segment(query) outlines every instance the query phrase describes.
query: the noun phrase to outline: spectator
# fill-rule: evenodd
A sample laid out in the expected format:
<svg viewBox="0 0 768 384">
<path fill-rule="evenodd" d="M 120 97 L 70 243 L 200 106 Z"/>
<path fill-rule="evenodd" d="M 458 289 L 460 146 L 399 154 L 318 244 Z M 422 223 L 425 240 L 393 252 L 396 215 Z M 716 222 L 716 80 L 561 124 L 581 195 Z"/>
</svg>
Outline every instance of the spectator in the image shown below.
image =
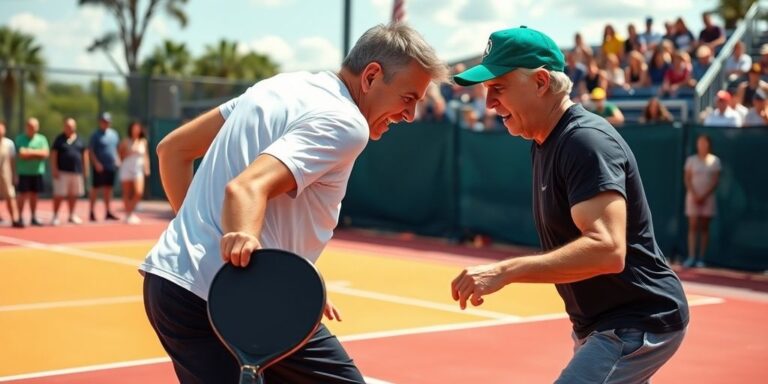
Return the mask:
<svg viewBox="0 0 768 384">
<path fill-rule="evenodd" d="M 640 123 L 648 124 L 665 123 L 671 123 L 674 119 L 671 113 L 667 109 L 660 101 L 657 97 L 652 97 L 648 102 L 644 109 L 643 114 L 639 119 Z"/>
<path fill-rule="evenodd" d="M 665 29 L 665 33 L 662 38 L 662 41 L 669 41 L 673 43 L 674 43 L 676 29 L 675 28 L 675 24 L 674 22 L 666 21 L 664 24 Z"/>
<path fill-rule="evenodd" d="M 752 106 L 744 119 L 743 127 L 753 126 L 768 126 L 768 111 L 766 107 L 768 104 L 765 99 L 768 99 L 768 92 L 762 89 L 758 89 L 755 93 L 752 102 Z"/>
<path fill-rule="evenodd" d="M 595 88 L 600 88 L 607 89 L 608 83 L 605 72 L 599 68 L 597 60 L 591 59 L 587 68 L 587 74 L 585 78 L 585 87 L 587 91 L 591 93 Z"/>
<path fill-rule="evenodd" d="M 659 45 L 653 53 L 648 65 L 648 75 L 651 86 L 657 87 L 658 86 L 662 86 L 666 72 L 671 66 L 671 58 L 664 50 L 663 46 Z"/>
<path fill-rule="evenodd" d="M 17 191 L 18 198 L 19 217 L 21 221 L 26 200 L 30 201 L 30 224 L 34 226 L 43 226 L 36 216 L 37 202 L 38 194 L 44 190 L 43 176 L 45 172 L 45 161 L 49 156 L 49 147 L 47 139 L 39 133 L 39 121 L 33 117 L 28 119 L 25 132 L 17 136 L 15 145 L 18 149 L 18 159 L 17 163 L 18 181 Z"/>
<path fill-rule="evenodd" d="M 768 76 L 768 43 L 762 45 L 759 52 L 760 54 L 759 63 L 761 67 L 762 70 L 761 75 L 764 76 Z"/>
<path fill-rule="evenodd" d="M 645 62 L 644 55 L 637 51 L 633 51 L 629 53 L 629 63 L 624 71 L 625 75 L 625 88 L 629 89 L 632 88 L 641 88 L 650 86 L 650 81 L 648 73 L 648 66 Z"/>
<path fill-rule="evenodd" d="M 606 55 L 605 74 L 609 89 L 614 87 L 623 88 L 625 83 L 625 74 L 623 69 L 621 68 L 619 59 L 617 55 L 611 53 Z"/>
<path fill-rule="evenodd" d="M 481 122 L 479 118 L 476 110 L 472 106 L 468 105 L 464 105 L 460 110 L 461 118 L 459 126 L 464 129 L 478 132 L 482 132 L 485 128 L 482 121 Z"/>
<path fill-rule="evenodd" d="M 439 86 L 431 82 L 427 89 L 427 91 L 423 100 L 417 104 L 416 115 L 416 119 L 421 121 L 436 122 L 440 122 L 445 119 L 446 111 L 446 102 L 441 93 Z"/>
<path fill-rule="evenodd" d="M 119 218 L 112 213 L 111 208 L 112 189 L 114 184 L 116 174 L 119 164 L 117 149 L 119 142 L 119 137 L 117 133 L 111 126 L 111 115 L 107 112 L 103 112 L 99 119 L 99 128 L 90 136 L 89 150 L 90 158 L 93 169 L 92 187 L 90 193 L 90 198 L 89 217 L 91 222 L 96 221 L 94 209 L 98 192 L 102 191 L 106 212 L 105 220 L 119 220 Z"/>
<path fill-rule="evenodd" d="M 662 36 L 658 33 L 653 31 L 653 18 L 649 16 L 645 21 L 646 30 L 640 35 L 644 40 L 646 44 L 646 59 L 650 59 L 650 55 L 662 41 Z"/>
<path fill-rule="evenodd" d="M 686 51 L 677 51 L 672 57 L 672 64 L 666 72 L 664 76 L 664 81 L 662 85 L 661 91 L 661 95 L 675 97 L 681 87 L 689 86 L 691 81 L 691 68 L 690 57 Z"/>
<path fill-rule="evenodd" d="M 711 12 L 706 12 L 702 14 L 702 21 L 704 26 L 699 35 L 698 43 L 700 46 L 704 45 L 709 47 L 712 52 L 718 52 L 720 47 L 725 43 L 726 39 L 725 31 L 719 26 L 713 23 L 711 19 Z"/>
<path fill-rule="evenodd" d="M 145 184 L 145 177 L 149 176 L 150 172 L 150 167 L 148 146 L 148 142 L 143 128 L 139 122 L 135 121 L 128 126 L 127 136 L 120 144 L 119 151 L 121 162 L 119 169 L 119 177 L 122 188 L 125 213 L 125 221 L 129 224 L 138 224 L 141 220 L 134 214 L 137 204 L 140 202 L 144 192 Z"/>
<path fill-rule="evenodd" d="M 706 126 L 731 127 L 741 127 L 742 123 L 742 118 L 740 114 L 730 106 L 732 97 L 731 94 L 724 90 L 719 90 L 716 95 L 716 108 L 710 111 L 704 120 L 703 124 Z"/>
<path fill-rule="evenodd" d="M 594 54 L 592 48 L 588 44 L 584 42 L 582 35 L 579 33 L 574 34 L 574 46 L 573 50 L 574 56 L 575 61 L 586 65 L 594 58 Z"/>
<path fill-rule="evenodd" d="M 745 53 L 745 47 L 743 41 L 738 41 L 734 47 L 732 54 L 727 59 L 724 66 L 725 73 L 729 81 L 734 81 L 748 73 L 752 64 L 752 60 L 751 56 Z"/>
<path fill-rule="evenodd" d="M 709 223 L 716 214 L 716 208 L 715 191 L 718 183 L 721 166 L 720 158 L 711 153 L 711 139 L 706 135 L 701 134 L 696 140 L 697 154 L 688 157 L 684 167 L 685 174 L 684 181 L 686 189 L 685 206 L 685 212 L 689 222 L 688 231 L 688 257 L 684 263 L 684 267 L 704 267 L 703 257 L 706 253 L 709 237 Z M 697 236 L 699 241 L 697 250 Z"/>
<path fill-rule="evenodd" d="M 682 18 L 678 16 L 678 18 L 675 22 L 673 42 L 676 50 L 680 51 L 691 52 L 696 43 L 695 37 L 689 29 Z"/>
<path fill-rule="evenodd" d="M 768 89 L 768 85 L 765 81 L 761 80 L 762 69 L 760 63 L 753 63 L 748 73 L 747 80 L 740 83 L 737 87 L 734 97 L 738 103 L 748 108 L 752 106 L 753 98 L 758 89 Z"/>
<path fill-rule="evenodd" d="M 615 30 L 611 24 L 607 24 L 604 29 L 604 33 L 602 45 L 601 47 L 602 51 L 602 57 L 607 58 L 609 54 L 613 54 L 619 57 L 624 57 L 624 43 L 625 39 L 616 33 Z"/>
<path fill-rule="evenodd" d="M 628 37 L 625 41 L 624 51 L 626 55 L 633 51 L 636 51 L 644 55 L 647 46 L 645 40 L 643 36 L 638 34 L 634 24 L 630 23 L 628 26 Z"/>
<path fill-rule="evenodd" d="M 76 215 L 75 210 L 77 199 L 84 195 L 84 174 L 88 168 L 88 159 L 86 151 L 86 146 L 79 136 L 76 131 L 76 121 L 72 118 L 66 118 L 63 125 L 63 132 L 56 137 L 52 146 L 51 161 L 51 168 L 53 179 L 53 218 L 51 223 L 54 227 L 60 225 L 58 214 L 62 199 L 67 199 L 69 213 L 68 222 L 74 224 L 81 224 L 82 220 Z"/>
<path fill-rule="evenodd" d="M 565 52 L 566 64 L 564 71 L 566 75 L 570 78 L 573 84 L 570 95 L 571 100 L 580 104 L 584 99 L 587 93 L 586 89 L 585 80 L 587 73 L 587 69 L 585 65 L 576 60 L 576 55 L 574 51 Z"/>
<path fill-rule="evenodd" d="M 691 88 L 695 86 L 709 69 L 712 63 L 713 59 L 713 55 L 712 51 L 710 47 L 706 45 L 700 45 L 696 51 L 697 61 L 693 65 L 690 83 Z"/>
<path fill-rule="evenodd" d="M 14 141 L 6 137 L 6 125 L 4 121 L 0 120 L 0 199 L 6 200 L 6 204 L 10 217 L 12 226 L 16 228 L 20 228 L 24 226 L 21 220 L 16 199 L 15 182 L 17 178 L 16 171 L 16 153 Z"/>
<path fill-rule="evenodd" d="M 606 101 L 606 91 L 601 88 L 595 88 L 591 93 L 592 107 L 590 111 L 604 118 L 615 127 L 624 124 L 624 116 L 618 107 L 614 104 Z"/>
</svg>

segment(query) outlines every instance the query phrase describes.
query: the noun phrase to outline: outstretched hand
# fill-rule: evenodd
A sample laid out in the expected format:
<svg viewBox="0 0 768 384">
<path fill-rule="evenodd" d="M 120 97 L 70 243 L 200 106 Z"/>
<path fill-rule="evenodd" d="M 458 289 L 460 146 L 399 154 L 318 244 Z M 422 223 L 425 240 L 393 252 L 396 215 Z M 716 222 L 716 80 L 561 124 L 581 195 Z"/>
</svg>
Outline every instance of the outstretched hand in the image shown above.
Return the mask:
<svg viewBox="0 0 768 384">
<path fill-rule="evenodd" d="M 459 301 L 460 309 L 466 309 L 467 300 L 474 306 L 478 306 L 484 303 L 483 296 L 496 292 L 505 285 L 501 277 L 501 271 L 497 264 L 486 264 L 466 268 L 452 281 L 451 286 L 452 296 L 455 301 Z"/>
</svg>

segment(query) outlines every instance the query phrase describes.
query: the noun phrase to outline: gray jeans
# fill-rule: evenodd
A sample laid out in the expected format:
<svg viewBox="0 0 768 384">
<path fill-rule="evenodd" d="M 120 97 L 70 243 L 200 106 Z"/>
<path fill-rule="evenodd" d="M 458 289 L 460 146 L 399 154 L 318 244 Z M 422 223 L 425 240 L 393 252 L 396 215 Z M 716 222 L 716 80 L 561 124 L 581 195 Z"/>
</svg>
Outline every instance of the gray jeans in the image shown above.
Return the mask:
<svg viewBox="0 0 768 384">
<path fill-rule="evenodd" d="M 651 333 L 632 328 L 626 328 L 594 332 L 582 339 L 572 336 L 575 342 L 574 355 L 555 383 L 561 384 L 580 383 L 601 384 L 622 383 L 630 384 L 639 383 L 649 383 L 652 375 L 673 356 L 681 344 L 685 334 L 686 330 L 664 333 Z"/>
</svg>

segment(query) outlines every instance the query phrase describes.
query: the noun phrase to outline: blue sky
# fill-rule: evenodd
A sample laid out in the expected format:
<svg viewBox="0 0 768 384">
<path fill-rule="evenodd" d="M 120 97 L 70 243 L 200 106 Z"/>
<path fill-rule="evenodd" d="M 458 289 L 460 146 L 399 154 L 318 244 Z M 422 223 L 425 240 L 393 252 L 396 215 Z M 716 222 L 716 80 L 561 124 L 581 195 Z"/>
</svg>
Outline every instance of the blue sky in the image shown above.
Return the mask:
<svg viewBox="0 0 768 384">
<path fill-rule="evenodd" d="M 406 0 L 407 21 L 423 34 L 443 59 L 450 61 L 478 54 L 484 49 L 487 37 L 493 31 L 523 24 L 549 34 L 562 47 L 571 47 L 574 32 L 580 31 L 591 44 L 601 41 L 603 26 L 609 22 L 625 36 L 627 24 L 633 22 L 641 30 L 646 15 L 655 17 L 657 31 L 662 32 L 663 21 L 682 16 L 696 35 L 701 28 L 701 12 L 715 7 L 715 0 Z M 189 0 L 186 9 L 190 22 L 184 29 L 161 13 L 151 23 L 140 54 L 146 55 L 165 38 L 185 42 L 194 55 L 201 53 L 206 45 L 213 44 L 223 38 L 237 41 L 242 51 L 251 50 L 267 54 L 280 64 L 282 70 L 320 70 L 337 68 L 341 61 L 343 46 L 342 16 L 343 0 Z M 111 16 L 98 7 L 77 7 L 77 0 L 0 0 L 0 23 L 34 35 L 43 46 L 43 54 L 51 67 L 114 71 L 104 55 L 87 53 L 85 49 L 95 38 L 116 27 Z M 393 0 L 352 0 L 352 42 L 372 25 L 388 22 Z M 115 49 L 115 56 L 123 63 L 120 50 Z"/>
</svg>

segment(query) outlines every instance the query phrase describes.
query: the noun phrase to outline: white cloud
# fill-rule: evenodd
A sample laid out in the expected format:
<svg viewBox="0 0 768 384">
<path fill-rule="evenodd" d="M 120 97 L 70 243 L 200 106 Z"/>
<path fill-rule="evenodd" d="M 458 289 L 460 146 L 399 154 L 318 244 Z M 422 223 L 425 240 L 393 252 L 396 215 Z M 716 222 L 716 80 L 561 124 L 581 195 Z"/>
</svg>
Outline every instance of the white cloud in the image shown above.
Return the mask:
<svg viewBox="0 0 768 384">
<path fill-rule="evenodd" d="M 25 12 L 12 16 L 8 23 L 9 27 L 27 34 L 38 35 L 45 34 L 49 28 L 49 23 L 45 20 L 30 13 Z"/>
</svg>

